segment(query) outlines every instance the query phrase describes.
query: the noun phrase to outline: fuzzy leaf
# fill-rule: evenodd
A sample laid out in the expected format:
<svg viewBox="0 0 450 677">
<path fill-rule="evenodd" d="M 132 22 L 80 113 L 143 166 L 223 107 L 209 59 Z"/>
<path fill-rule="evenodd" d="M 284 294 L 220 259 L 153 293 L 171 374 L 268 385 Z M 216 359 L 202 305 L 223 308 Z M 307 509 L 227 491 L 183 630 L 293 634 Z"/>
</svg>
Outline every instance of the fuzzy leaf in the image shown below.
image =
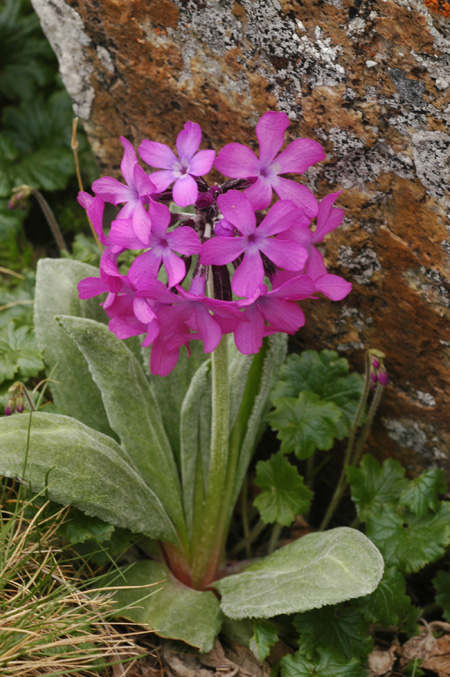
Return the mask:
<svg viewBox="0 0 450 677">
<path fill-rule="evenodd" d="M 440 570 L 432 581 L 436 591 L 436 598 L 435 596 L 436 603 L 443 607 L 443 617 L 450 623 L 450 572 Z"/>
<path fill-rule="evenodd" d="M 360 608 L 366 620 L 371 623 L 376 623 L 386 627 L 391 626 L 398 626 L 407 618 L 411 605 L 411 600 L 406 594 L 406 583 L 404 575 L 394 567 L 385 570 L 382 580 L 374 592 L 367 596 L 358 600 L 357 604 Z"/>
<path fill-rule="evenodd" d="M 349 659 L 353 657 L 366 658 L 373 646 L 373 641 L 369 633 L 368 623 L 364 620 L 359 609 L 354 607 L 345 607 L 340 605 L 332 607 L 327 607 L 310 611 L 306 613 L 296 615 L 293 622 L 295 628 L 300 634 L 300 644 L 302 652 L 311 659 L 319 647 L 325 650 L 330 650 Z"/>
<path fill-rule="evenodd" d="M 109 435 L 114 436 L 108 421 L 99 389 L 93 380 L 85 360 L 73 341 L 54 319 L 56 315 L 68 315 L 93 319 L 105 322 L 107 318 L 97 299 L 82 300 L 78 299 L 77 284 L 81 279 L 91 276 L 98 276 L 98 270 L 86 264 L 71 260 L 51 259 L 42 259 L 38 261 L 37 272 L 35 306 L 35 328 L 37 340 L 47 366 L 47 372 L 57 383 L 51 383 L 51 392 L 57 408 L 65 414 L 72 416 L 92 428 Z"/>
<path fill-rule="evenodd" d="M 439 493 L 444 493 L 446 489 L 445 475 L 443 470 L 436 468 L 428 468 L 421 475 L 410 482 L 408 487 L 404 489 L 400 497 L 400 504 L 406 506 L 414 513 L 419 516 L 425 516 L 429 511 L 436 512 L 439 507 Z"/>
<path fill-rule="evenodd" d="M 25 379 L 37 375 L 44 367 L 40 352 L 33 334 L 31 328 L 23 326 L 17 329 L 11 321 L 4 329 L 0 331 L 0 383 L 6 380 L 17 379 Z"/>
<path fill-rule="evenodd" d="M 318 395 L 308 392 L 301 392 L 297 398 L 279 398 L 274 402 L 275 410 L 268 415 L 269 423 L 274 430 L 278 431 L 277 437 L 282 441 L 281 452 L 286 453 L 294 452 L 299 459 L 305 459 L 312 455 L 316 449 L 329 450 L 333 445 L 336 434 L 336 423 L 341 417 L 341 413 L 336 404 L 322 400 Z"/>
<path fill-rule="evenodd" d="M 408 486 L 408 480 L 404 478 L 405 472 L 399 463 L 392 459 L 386 460 L 382 466 L 370 455 L 364 455 L 359 468 L 351 467 L 347 469 L 349 483 L 350 483 L 352 499 L 355 504 L 359 518 L 365 521 L 369 515 L 377 515 L 378 510 L 388 504 L 396 504 L 402 491 Z"/>
<path fill-rule="evenodd" d="M 203 362 L 193 377 L 182 404 L 180 436 L 181 446 L 181 469 L 184 505 L 188 530 L 192 530 L 194 514 L 194 502 L 202 500 L 206 493 L 206 479 L 208 475 L 211 432 L 211 365 L 210 360 Z"/>
<path fill-rule="evenodd" d="M 269 395 L 281 367 L 286 357 L 287 347 L 287 335 L 280 333 L 264 338 L 262 349 L 253 356 L 241 402 L 230 437 L 230 454 L 237 452 L 238 462 L 234 487 L 234 493 L 230 504 L 229 519 L 242 487 L 253 454 L 266 426 L 266 415 L 270 406 Z M 233 392 L 233 384 L 230 391 Z"/>
<path fill-rule="evenodd" d="M 100 391 L 110 426 L 120 438 L 122 447 L 127 453 L 133 467 L 152 490 L 163 502 L 168 514 L 173 521 L 180 534 L 185 532 L 185 525 L 180 488 L 177 470 L 170 445 L 166 436 L 158 406 L 158 402 L 137 360 L 124 343 L 111 333 L 105 325 L 90 319 L 62 316 L 57 319 L 85 358 L 94 381 Z"/>
<path fill-rule="evenodd" d="M 317 394 L 322 400 L 335 403 L 339 408 L 343 415 L 337 423 L 338 438 L 342 439 L 347 436 L 355 416 L 363 388 L 364 380 L 360 374 L 356 373 L 349 374 L 349 365 L 347 360 L 339 357 L 337 352 L 330 350 L 323 350 L 319 352 L 312 350 L 305 350 L 299 355 L 293 354 L 288 357 L 280 373 L 280 378 L 275 387 L 272 394 L 273 401 L 282 397 L 297 397 L 300 392 L 305 391 Z"/>
<path fill-rule="evenodd" d="M 313 493 L 303 483 L 303 478 L 298 474 L 297 469 L 279 452 L 266 461 L 261 461 L 257 463 L 255 484 L 263 490 L 255 499 L 254 504 L 260 512 L 262 520 L 267 523 L 277 522 L 284 526 L 289 526 L 294 520 L 297 515 L 301 515 L 309 509 Z"/>
<path fill-rule="evenodd" d="M 382 576 L 383 560 L 377 548 L 360 532 L 346 527 L 342 527 L 325 532 L 310 534 L 281 548 L 269 556 L 251 565 L 241 573 L 221 579 L 214 584 L 222 596 L 221 605 L 223 612 L 232 618 L 269 618 L 277 614 L 307 611 L 368 594 L 374 590 Z"/>
<path fill-rule="evenodd" d="M 269 621 L 262 619 L 254 621 L 254 632 L 251 638 L 250 637 L 249 647 L 258 660 L 263 661 L 269 655 L 271 647 L 278 641 L 278 630 L 275 624 Z"/>
<path fill-rule="evenodd" d="M 286 656 L 281 659 L 281 677 L 366 677 L 367 673 L 358 659 L 354 657 L 349 660 L 346 658 L 329 650 L 323 649 L 318 649 L 318 659 L 311 661 L 299 652 L 293 656 Z"/>
<path fill-rule="evenodd" d="M 212 592 L 202 592 L 186 587 L 173 578 L 165 566 L 155 561 L 138 561 L 129 567 L 120 570 L 120 576 L 115 575 L 115 580 L 109 585 L 126 586 L 153 586 L 146 588 L 117 590 L 114 595 L 117 616 L 121 616 L 148 628 L 161 637 L 180 640 L 199 649 L 202 653 L 212 651 L 216 637 L 220 630 L 222 617 L 217 598 Z"/>
<path fill-rule="evenodd" d="M 164 377 L 147 373 L 154 392 L 158 394 L 159 405 L 165 428 L 176 458 L 180 459 L 180 417 L 182 404 L 193 377 L 196 372 L 204 361 L 210 357 L 204 353 L 200 342 L 192 341 L 190 358 L 183 346 L 180 352 L 180 356 L 176 367 L 169 375 Z M 142 352 L 145 365 L 149 365 L 150 353 L 149 348 L 143 348 Z"/>
<path fill-rule="evenodd" d="M 40 491 L 48 485 L 48 496 L 59 503 L 73 505 L 89 515 L 93 515 L 116 526 L 122 527 L 156 538 L 178 543 L 174 528 L 159 498 L 148 487 L 127 461 L 125 453 L 114 440 L 69 417 L 36 412 L 32 414 L 22 414 L 0 419 L 0 434 L 2 450 L 0 457 L 0 474 L 10 477 L 18 477 L 30 481 L 33 491 Z M 29 450 L 26 454 L 30 415 L 31 421 Z M 27 458 L 26 473 L 22 471 Z"/>
<path fill-rule="evenodd" d="M 450 543 L 450 511 L 448 502 L 441 502 L 438 512 L 422 517 L 411 514 L 403 515 L 390 506 L 379 507 L 376 514 L 368 515 L 366 527 L 366 535 L 372 540 L 382 553 L 387 566 L 396 566 L 405 573 L 417 572 L 427 564 L 433 562 L 443 555 L 446 548 Z"/>
</svg>

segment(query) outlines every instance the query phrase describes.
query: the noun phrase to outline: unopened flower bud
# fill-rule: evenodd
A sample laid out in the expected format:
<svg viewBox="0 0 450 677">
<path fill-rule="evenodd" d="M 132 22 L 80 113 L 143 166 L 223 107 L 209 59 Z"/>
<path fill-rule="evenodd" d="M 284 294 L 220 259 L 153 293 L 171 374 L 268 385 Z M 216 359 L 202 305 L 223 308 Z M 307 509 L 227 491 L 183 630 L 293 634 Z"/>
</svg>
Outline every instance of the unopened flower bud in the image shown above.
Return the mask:
<svg viewBox="0 0 450 677">
<path fill-rule="evenodd" d="M 16 409 L 17 413 L 22 413 L 24 410 L 24 401 L 22 393 L 19 393 L 16 398 Z"/>
<path fill-rule="evenodd" d="M 381 367 L 378 373 L 378 381 L 381 385 L 385 386 L 388 382 L 388 375 L 386 369 L 383 367 Z"/>
<path fill-rule="evenodd" d="M 13 412 L 14 410 L 15 409 L 10 407 L 9 403 L 8 403 L 5 408 L 4 412 L 5 416 L 10 416 Z"/>
</svg>

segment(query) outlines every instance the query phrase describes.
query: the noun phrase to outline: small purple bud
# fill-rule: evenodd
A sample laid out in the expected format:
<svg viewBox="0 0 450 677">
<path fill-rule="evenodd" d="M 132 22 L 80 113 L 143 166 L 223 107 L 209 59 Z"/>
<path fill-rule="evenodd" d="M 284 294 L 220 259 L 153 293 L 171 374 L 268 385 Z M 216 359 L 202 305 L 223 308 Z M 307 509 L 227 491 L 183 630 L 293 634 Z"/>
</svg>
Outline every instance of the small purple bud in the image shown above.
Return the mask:
<svg viewBox="0 0 450 677">
<path fill-rule="evenodd" d="M 18 395 L 16 399 L 16 409 L 17 413 L 22 413 L 24 410 L 24 401 L 22 396 L 20 395 Z"/>
<path fill-rule="evenodd" d="M 200 209 L 205 209 L 212 205 L 214 201 L 214 200 L 213 196 L 209 193 L 200 193 L 198 198 L 196 202 L 196 206 Z"/>
<path fill-rule="evenodd" d="M 378 359 L 374 357 L 372 359 L 372 364 L 375 369 L 378 369 L 380 367 L 380 363 Z"/>
<path fill-rule="evenodd" d="M 388 382 L 388 375 L 386 370 L 382 368 L 381 368 L 378 374 L 378 381 L 381 385 L 386 386 Z"/>
<path fill-rule="evenodd" d="M 371 371 L 370 373 L 370 377 L 371 381 L 375 384 L 378 380 L 378 377 L 376 372 L 375 371 Z"/>
<path fill-rule="evenodd" d="M 5 416 L 9 416 L 13 414 L 14 408 L 12 408 L 8 405 L 6 405 L 4 412 Z"/>
</svg>

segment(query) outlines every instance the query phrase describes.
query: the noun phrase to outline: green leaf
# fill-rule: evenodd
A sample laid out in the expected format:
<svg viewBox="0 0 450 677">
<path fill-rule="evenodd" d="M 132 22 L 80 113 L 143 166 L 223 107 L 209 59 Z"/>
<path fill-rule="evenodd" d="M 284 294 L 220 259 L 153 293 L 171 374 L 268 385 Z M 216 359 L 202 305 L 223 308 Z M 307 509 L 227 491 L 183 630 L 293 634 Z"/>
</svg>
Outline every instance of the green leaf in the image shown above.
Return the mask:
<svg viewBox="0 0 450 677">
<path fill-rule="evenodd" d="M 392 626 L 400 626 L 402 622 L 407 618 L 411 605 L 411 600 L 406 594 L 406 583 L 404 575 L 393 566 L 385 570 L 382 580 L 374 592 L 367 596 L 358 600 L 356 604 L 360 607 L 363 614 L 367 621 L 371 623 L 376 623 L 385 627 Z"/>
<path fill-rule="evenodd" d="M 297 398 L 280 398 L 275 401 L 275 410 L 268 415 L 268 421 L 272 428 L 278 432 L 277 437 L 282 441 L 281 450 L 284 454 L 294 452 L 299 459 L 305 459 L 312 455 L 316 449 L 329 450 L 333 445 L 336 434 L 336 423 L 341 417 L 341 413 L 336 404 L 322 400 L 318 395 L 308 392 L 301 392 Z"/>
<path fill-rule="evenodd" d="M 278 640 L 278 630 L 275 624 L 269 621 L 262 619 L 254 621 L 254 632 L 251 638 L 250 637 L 249 647 L 258 660 L 263 661 L 269 655 L 271 647 L 275 645 Z"/>
<path fill-rule="evenodd" d="M 377 548 L 361 532 L 345 527 L 325 532 L 310 534 L 282 548 L 265 558 L 250 566 L 241 573 L 217 581 L 214 585 L 222 595 L 221 606 L 224 613 L 232 618 L 269 618 L 277 614 L 307 611 L 368 594 L 374 590 L 381 578 L 383 570 L 383 560 Z"/>
<path fill-rule="evenodd" d="M 31 414 L 22 414 L 0 419 L 0 435 L 2 452 L 0 456 L 0 474 L 10 477 L 18 477 L 30 481 L 33 491 L 40 491 L 48 487 L 48 497 L 59 503 L 73 505 L 90 515 L 98 517 L 105 522 L 156 538 L 179 543 L 174 528 L 159 498 L 148 487 L 126 460 L 126 454 L 114 440 L 69 417 L 38 412 Z M 27 439 L 31 415 L 31 421 L 29 449 L 27 455 Z M 27 469 L 23 472 L 25 460 Z"/>
<path fill-rule="evenodd" d="M 36 90 L 53 79 L 57 68 L 54 55 L 42 32 L 37 15 L 30 11 L 28 3 L 17 0 L 3 0 L 0 12 L 0 91 L 4 97 L 11 99 L 20 98 L 29 99 L 36 95 Z"/>
<path fill-rule="evenodd" d="M 236 454 L 238 459 L 233 497 L 230 503 L 230 511 L 229 518 L 240 493 L 249 465 L 257 445 L 266 427 L 266 415 L 270 405 L 269 395 L 281 367 L 285 359 L 287 350 L 287 335 L 280 333 L 264 338 L 262 349 L 253 357 L 242 399 L 230 437 L 230 454 Z M 233 384 L 230 391 L 233 392 Z"/>
<path fill-rule="evenodd" d="M 438 511 L 434 514 L 421 517 L 412 514 L 402 515 L 393 508 L 389 506 L 379 508 L 377 513 L 368 517 L 366 527 L 366 534 L 380 550 L 388 566 L 395 566 L 406 573 L 416 572 L 426 565 L 440 558 L 445 552 L 446 547 L 450 544 L 450 516 L 449 503 L 442 502 Z"/>
<path fill-rule="evenodd" d="M 158 394 L 158 401 L 166 432 L 177 460 L 180 460 L 180 420 L 182 404 L 195 373 L 205 360 L 209 359 L 209 355 L 205 354 L 199 342 L 193 340 L 191 350 L 191 357 L 188 356 L 187 352 L 183 347 L 180 351 L 180 356 L 176 368 L 167 376 L 163 377 L 156 375 L 149 374 L 150 381 L 154 392 Z M 143 349 L 145 364 L 149 363 L 148 349 Z"/>
<path fill-rule="evenodd" d="M 183 498 L 188 529 L 190 533 L 193 525 L 195 501 L 201 502 L 207 491 L 206 482 L 208 475 L 211 434 L 211 364 L 209 360 L 202 363 L 194 375 L 183 402 L 181 410 L 180 438 L 181 442 L 181 470 L 183 493 Z"/>
<path fill-rule="evenodd" d="M 63 523 L 58 530 L 58 534 L 72 544 L 84 543 L 86 541 L 92 539 L 99 543 L 110 539 L 115 529 L 114 526 L 103 521 L 96 517 L 87 515 L 76 509 L 72 508 L 69 517 Z"/>
<path fill-rule="evenodd" d="M 370 515 L 376 516 L 379 509 L 389 504 L 397 504 L 402 491 L 408 486 L 408 480 L 404 478 L 405 471 L 399 463 L 392 459 L 386 460 L 382 466 L 370 455 L 364 455 L 359 468 L 349 467 L 347 473 L 351 489 L 352 500 L 355 504 L 358 515 L 363 522 Z"/>
<path fill-rule="evenodd" d="M 420 476 L 409 483 L 409 486 L 404 489 L 400 497 L 400 504 L 406 506 L 414 513 L 419 516 L 425 516 L 429 511 L 436 512 L 439 508 L 439 498 L 438 494 L 446 492 L 446 484 L 444 471 L 437 468 L 429 468 L 423 472 Z"/>
<path fill-rule="evenodd" d="M 368 623 L 364 620 L 359 609 L 354 607 L 338 605 L 314 610 L 295 616 L 293 623 L 295 628 L 300 634 L 300 645 L 302 652 L 310 658 L 314 657 L 315 651 L 320 648 L 340 654 L 349 659 L 353 657 L 366 658 L 373 646 L 373 641 L 369 633 Z"/>
<path fill-rule="evenodd" d="M 436 603 L 443 607 L 443 617 L 450 623 L 450 572 L 440 570 L 432 581 L 436 591 L 436 595 L 435 599 Z"/>
<path fill-rule="evenodd" d="M 85 359 L 72 340 L 55 320 L 55 315 L 68 315 L 93 319 L 106 322 L 108 318 L 99 304 L 100 299 L 79 300 L 76 286 L 81 279 L 91 276 L 98 277 L 98 269 L 76 261 L 56 259 L 39 259 L 37 270 L 35 305 L 35 328 L 38 345 L 43 351 L 44 362 L 47 366 L 47 371 L 57 383 L 51 383 L 51 390 L 54 401 L 58 409 L 65 414 L 72 416 L 92 428 L 115 437 L 109 424 L 100 392 L 91 375 Z"/>
<path fill-rule="evenodd" d="M 257 463 L 255 484 L 263 490 L 255 499 L 254 504 L 260 512 L 262 520 L 267 523 L 277 522 L 284 526 L 289 526 L 294 520 L 297 515 L 301 515 L 309 509 L 313 493 L 303 483 L 303 478 L 299 475 L 297 469 L 279 452 L 266 461 L 261 461 Z"/>
<path fill-rule="evenodd" d="M 31 328 L 24 326 L 16 328 L 12 321 L 2 330 L 0 330 L 0 383 L 6 380 L 15 379 L 25 380 L 30 377 L 36 376 L 44 367 L 40 352 L 37 346 L 35 338 Z"/>
<path fill-rule="evenodd" d="M 114 595 L 117 610 L 116 615 L 124 617 L 150 629 L 161 637 L 180 640 L 199 649 L 202 653 L 212 651 L 216 637 L 220 630 L 222 617 L 217 598 L 212 592 L 202 592 L 186 587 L 173 578 L 167 568 L 157 561 L 138 561 L 130 567 L 121 570 L 120 575 L 112 584 L 119 586 L 153 586 L 146 588 L 117 590 Z"/>
<path fill-rule="evenodd" d="M 331 350 L 323 350 L 319 352 L 312 350 L 306 350 L 299 355 L 293 354 L 288 357 L 280 373 L 280 378 L 273 391 L 272 396 L 272 401 L 284 397 L 297 397 L 300 392 L 305 391 L 317 394 L 323 400 L 336 404 L 342 412 L 342 417 L 337 423 L 338 438 L 342 439 L 348 435 L 356 413 L 363 388 L 364 380 L 360 374 L 356 373 L 349 374 L 349 364 L 345 358 L 339 358 L 338 353 Z"/>
<path fill-rule="evenodd" d="M 286 656 L 281 659 L 281 677 L 366 677 L 367 672 L 361 665 L 360 661 L 354 657 L 349 660 L 346 658 L 329 650 L 323 649 L 318 649 L 318 659 L 311 661 L 299 652 L 293 656 Z"/>
<path fill-rule="evenodd" d="M 129 349 L 103 324 L 90 319 L 65 316 L 60 316 L 58 319 L 86 360 L 93 379 L 100 391 L 110 426 L 120 438 L 122 447 L 127 453 L 133 467 L 144 481 L 161 500 L 180 534 L 185 534 L 186 529 L 177 469 L 169 442 L 166 436 L 156 397 L 139 363 Z"/>
</svg>

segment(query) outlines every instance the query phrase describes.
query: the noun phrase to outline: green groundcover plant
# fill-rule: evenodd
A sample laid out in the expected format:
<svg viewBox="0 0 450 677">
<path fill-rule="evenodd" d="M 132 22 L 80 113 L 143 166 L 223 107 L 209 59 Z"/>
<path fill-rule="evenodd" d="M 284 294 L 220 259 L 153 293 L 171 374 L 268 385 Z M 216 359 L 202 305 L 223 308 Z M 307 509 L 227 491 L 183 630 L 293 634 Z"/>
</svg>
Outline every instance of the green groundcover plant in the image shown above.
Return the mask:
<svg viewBox="0 0 450 677">
<path fill-rule="evenodd" d="M 352 285 L 327 271 L 317 244 L 341 223 L 344 212 L 333 205 L 339 193 L 328 195 L 319 203 L 307 187 L 281 175 L 303 172 L 325 156 L 319 143 L 298 138 L 281 151 L 289 121 L 284 113 L 267 112 L 258 122 L 259 158 L 245 145 L 230 143 L 219 152 L 199 149 L 202 132 L 197 124 L 188 121 L 176 140 L 177 155 L 166 145 L 145 140 L 139 149 L 142 160 L 157 170 L 147 175 L 126 138 L 121 168 L 126 184 L 106 176 L 93 183 L 94 196 L 81 192 L 80 199 L 103 247 L 99 271 L 78 261 L 43 259 L 38 264 L 35 306 L 35 333 L 53 381 L 52 394 L 58 413 L 33 412 L 0 420 L 1 445 L 0 474 L 19 477 L 57 502 L 73 505 L 87 514 L 150 539 L 150 556 L 121 572 L 125 587 L 161 582 L 157 593 L 142 598 L 142 590 L 121 590 L 116 597 L 130 618 L 154 628 L 161 636 L 180 639 L 204 652 L 211 649 L 224 621 L 246 619 L 265 619 L 284 614 L 302 614 L 371 594 L 380 582 L 384 567 L 381 552 L 360 530 L 344 527 L 312 533 L 232 572 L 226 566 L 225 547 L 233 512 L 270 406 L 270 393 L 286 355 L 286 335 L 296 332 L 306 321 L 297 301 L 322 294 L 337 302 L 348 294 Z M 344 402 L 338 380 L 324 393 L 302 392 L 292 404 L 287 393 L 277 400 L 269 422 L 280 431 L 281 453 L 258 469 L 257 482 L 263 491 L 256 502 L 264 521 L 288 524 L 294 513 L 306 511 L 310 494 L 292 474 L 283 453 L 293 451 L 303 459 L 349 434 L 361 394 Z M 109 229 L 102 222 L 106 202 L 121 206 Z M 273 506 L 278 484 L 281 492 L 292 482 L 295 504 L 282 500 Z M 210 186 L 203 177 L 214 167 L 228 179 Z M 384 373 L 374 357 L 371 371 L 381 383 Z M 136 256 L 125 273 L 122 265 L 132 250 Z M 306 422 L 293 433 L 293 420 Z M 140 343 L 151 358 L 143 361 Z M 95 297 L 105 293 L 100 308 Z M 9 412 L 17 405 L 12 394 Z M 272 205 L 273 191 L 279 199 Z"/>
</svg>

